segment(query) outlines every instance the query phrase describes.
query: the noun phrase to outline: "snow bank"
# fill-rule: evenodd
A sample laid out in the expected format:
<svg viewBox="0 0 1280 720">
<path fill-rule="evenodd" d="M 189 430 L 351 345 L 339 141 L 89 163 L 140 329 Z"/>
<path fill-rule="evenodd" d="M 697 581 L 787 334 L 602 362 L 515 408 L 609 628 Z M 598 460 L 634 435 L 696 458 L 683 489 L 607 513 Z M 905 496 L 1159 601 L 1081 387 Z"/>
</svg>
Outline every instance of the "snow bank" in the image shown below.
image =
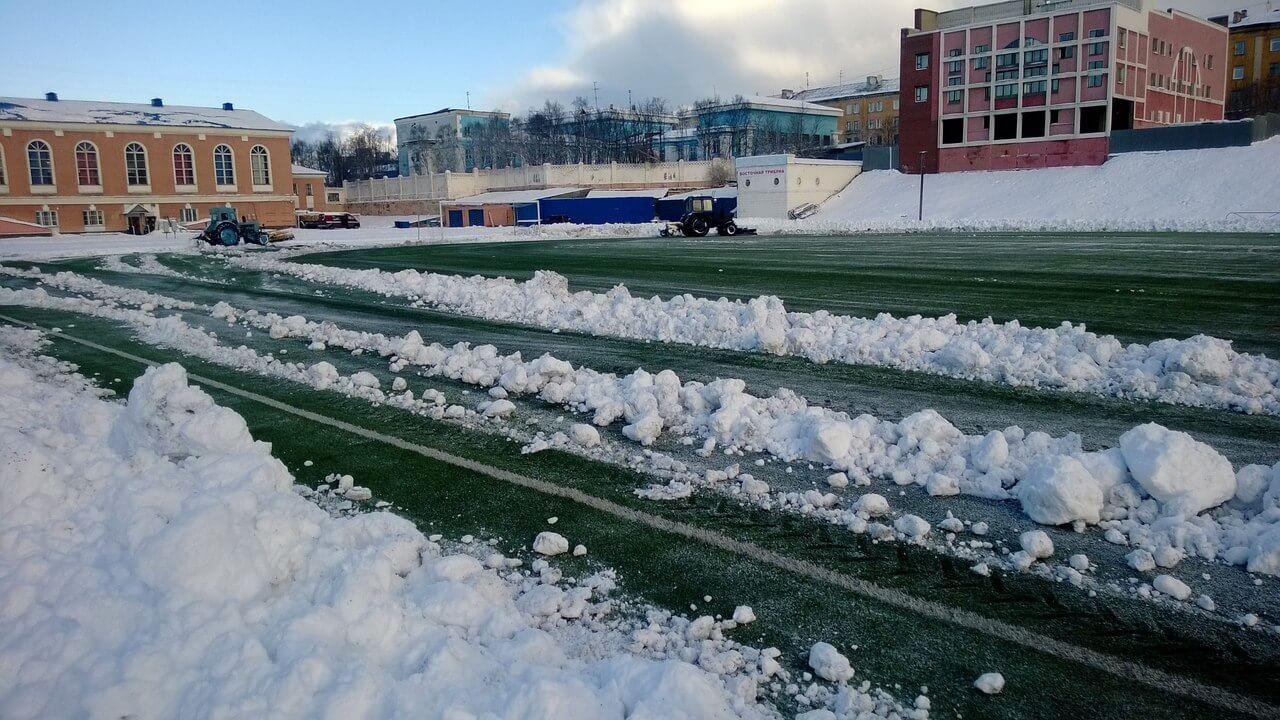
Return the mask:
<svg viewBox="0 0 1280 720">
<path fill-rule="evenodd" d="M 955 316 L 898 318 L 882 313 L 873 318 L 834 315 L 824 310 L 808 313 L 788 312 L 779 298 L 765 295 L 747 301 L 701 298 L 686 294 L 666 299 L 633 297 L 623 284 L 605 293 L 571 292 L 565 276 L 541 270 L 525 283 L 503 278 L 468 277 L 404 270 L 393 273 L 377 269 L 357 270 L 276 260 L 258 255 L 226 257 L 234 266 L 410 299 L 416 305 L 488 319 L 584 333 L 804 357 L 812 361 L 873 365 L 969 379 L 1259 413 L 1280 414 L 1280 362 L 1261 356 L 1234 352 L 1229 341 L 1206 336 L 1124 345 L 1111 335 L 1100 335 L 1066 322 L 1056 328 L 1026 328 L 1016 321 L 997 323 L 989 319 L 960 323 Z"/>
<path fill-rule="evenodd" d="M 747 393 L 741 379 L 720 379 L 708 384 L 682 381 L 671 369 L 652 374 L 640 369 L 624 378 L 573 365 L 548 354 L 527 362 L 517 353 L 502 356 L 494 346 L 427 344 L 415 330 L 402 338 L 345 330 L 328 323 L 241 310 L 220 302 L 212 311 L 214 317 L 272 331 L 273 337 L 298 339 L 391 358 L 393 369 L 415 366 L 426 376 L 440 375 L 482 387 L 499 387 L 509 395 L 534 395 L 551 404 L 591 415 L 595 426 L 626 421 L 623 435 L 639 442 L 653 442 L 663 434 L 704 438 L 703 457 L 720 447 L 727 453 L 765 452 L 784 460 L 817 462 L 842 472 L 854 486 L 866 486 L 874 477 L 933 489 L 943 485 L 957 492 L 992 499 L 1020 499 L 1028 515 L 1040 523 L 1098 524 L 1112 542 L 1131 544 L 1175 564 L 1188 554 L 1247 565 L 1263 573 L 1280 569 L 1280 543 L 1268 532 L 1280 524 L 1280 465 L 1241 468 L 1252 484 L 1270 488 L 1246 503 L 1225 492 L 1232 504 L 1204 514 L 1177 494 L 1154 495 L 1138 480 L 1185 452 L 1216 472 L 1232 473 L 1231 464 L 1210 448 L 1155 425 L 1130 431 L 1166 440 L 1143 444 L 1132 458 L 1121 448 L 1085 453 L 1076 434 L 1056 438 L 1014 426 L 982 436 L 967 436 L 933 410 L 922 410 L 896 423 L 867 414 L 855 417 L 813 405 L 785 388 L 764 399 Z M 0 301 L 99 314 L 131 323 L 146 339 L 227 364 L 387 404 L 438 419 L 449 417 L 438 398 L 415 400 L 410 393 L 386 395 L 376 388 L 360 387 L 322 361 L 310 367 L 263 358 L 247 348 L 221 348 L 212 335 L 186 325 L 180 318 L 106 308 L 100 301 L 53 297 L 41 289 L 15 291 L 0 287 Z M 839 496 L 814 491 L 770 494 L 769 485 L 733 468 L 706 474 L 706 485 L 737 478 L 737 490 L 767 509 L 791 510 L 820 517 L 860 532 L 896 531 L 901 539 L 923 543 L 930 523 L 914 516 L 899 517 L 891 528 L 868 521 L 891 510 L 883 496 L 871 493 L 844 507 Z M 649 422 L 658 434 L 641 437 L 625 430 Z M 686 496 L 693 489 L 687 483 L 655 495 Z M 567 447 L 571 440 L 559 432 L 545 447 Z M 123 291 L 116 289 L 107 293 L 120 300 Z M 1189 493 L 1202 492 L 1193 481 Z"/>
<path fill-rule="evenodd" d="M 819 213 L 804 221 L 755 225 L 765 231 L 841 234 L 870 230 L 921 229 L 1008 230 L 1261 231 L 1280 231 L 1280 216 L 1227 217 L 1231 212 L 1275 210 L 1274 187 L 1280 187 L 1280 137 L 1246 147 L 1118 154 L 1100 166 L 988 172 L 961 172 L 930 175 L 925 178 L 924 222 L 916 221 L 920 177 L 890 170 L 865 172 L 821 207 Z"/>
<path fill-rule="evenodd" d="M 595 613 L 591 588 L 514 583 L 466 555 L 446 555 L 407 520 L 382 512 L 333 517 L 294 491 L 293 479 L 266 444 L 253 441 L 239 415 L 216 404 L 174 364 L 147 370 L 123 405 L 101 401 L 87 389 L 45 379 L 9 356 L 0 358 L 0 449 L 7 473 L 0 491 L 0 535 L 6 538 L 0 573 L 8 600 L 0 630 L 0 650 L 15 672 L 0 673 L 0 704 L 9 718 L 91 717 L 497 717 L 519 707 L 521 718 L 607 718 L 640 717 L 722 718 L 763 716 L 750 685 L 733 684 L 690 663 L 605 651 L 599 659 L 580 657 L 541 622 Z"/>
</svg>

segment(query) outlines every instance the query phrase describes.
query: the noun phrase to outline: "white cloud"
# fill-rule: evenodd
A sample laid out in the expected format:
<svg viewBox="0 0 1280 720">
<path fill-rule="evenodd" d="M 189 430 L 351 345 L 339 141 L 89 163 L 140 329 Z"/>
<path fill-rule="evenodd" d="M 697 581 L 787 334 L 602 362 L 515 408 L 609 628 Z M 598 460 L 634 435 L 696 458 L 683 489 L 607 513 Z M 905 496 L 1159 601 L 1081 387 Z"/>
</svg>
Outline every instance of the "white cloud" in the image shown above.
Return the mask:
<svg viewBox="0 0 1280 720">
<path fill-rule="evenodd" d="M 626 105 L 629 89 L 636 103 L 655 94 L 678 105 L 715 94 L 725 98 L 736 94 L 774 94 L 783 88 L 818 86 L 872 74 L 898 75 L 900 29 L 912 24 L 914 7 L 923 6 L 940 11 L 976 3 L 959 0 L 783 0 L 582 0 L 563 19 L 566 50 L 559 62 L 525 71 L 512 86 L 494 88 L 487 98 L 490 105 L 518 113 L 549 98 L 568 100 L 579 94 L 593 101 L 593 81 L 599 84 L 600 105 Z M 1199 14 L 1220 13 L 1233 6 L 1231 0 L 1174 0 L 1158 3 L 1159 8 L 1171 5 Z"/>
</svg>

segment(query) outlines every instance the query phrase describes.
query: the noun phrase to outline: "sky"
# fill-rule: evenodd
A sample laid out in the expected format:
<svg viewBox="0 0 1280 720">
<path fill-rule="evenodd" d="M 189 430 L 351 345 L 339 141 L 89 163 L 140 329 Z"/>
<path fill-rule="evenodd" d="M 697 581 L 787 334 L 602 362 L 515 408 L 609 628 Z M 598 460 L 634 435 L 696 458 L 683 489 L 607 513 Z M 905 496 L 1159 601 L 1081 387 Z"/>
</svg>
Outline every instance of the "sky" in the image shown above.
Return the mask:
<svg viewBox="0 0 1280 720">
<path fill-rule="evenodd" d="M 215 106 L 226 101 L 303 128 L 306 137 L 364 122 L 385 127 L 398 117 L 454 106 L 522 112 L 551 98 L 567 101 L 579 94 L 604 107 L 657 95 L 677 106 L 701 97 L 775 93 L 874 74 L 897 75 L 899 29 L 910 24 L 914 6 L 943 10 L 972 3 L 961 0 L 488 0 L 353 3 L 349 0 L 312 0 L 302 3 L 225 0 L 216 3 L 148 0 L 0 0 L 0 27 L 15 28 L 0 45 L 0 95 L 39 97 L 52 90 L 65 98 L 144 102 L 161 96 L 167 104 Z M 1166 0 L 1156 3 L 1208 16 L 1239 8 L 1265 9 L 1265 0 Z"/>
</svg>

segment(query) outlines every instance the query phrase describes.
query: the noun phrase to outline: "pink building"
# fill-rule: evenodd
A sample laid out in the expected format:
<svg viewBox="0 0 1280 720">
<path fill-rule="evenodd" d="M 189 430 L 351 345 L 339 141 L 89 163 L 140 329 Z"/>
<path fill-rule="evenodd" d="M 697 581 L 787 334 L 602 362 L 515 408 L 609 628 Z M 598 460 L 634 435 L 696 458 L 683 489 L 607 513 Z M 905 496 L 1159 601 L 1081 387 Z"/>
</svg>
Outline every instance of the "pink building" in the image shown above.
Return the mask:
<svg viewBox="0 0 1280 720">
<path fill-rule="evenodd" d="M 1226 84 L 1227 28 L 1179 11 L 1153 10 L 1152 0 L 1015 0 L 942 12 L 916 10 L 915 27 L 903 31 L 901 62 L 901 156 L 905 170 L 947 171 L 1009 169 L 1104 163 L 1111 131 L 1223 119 Z"/>
</svg>

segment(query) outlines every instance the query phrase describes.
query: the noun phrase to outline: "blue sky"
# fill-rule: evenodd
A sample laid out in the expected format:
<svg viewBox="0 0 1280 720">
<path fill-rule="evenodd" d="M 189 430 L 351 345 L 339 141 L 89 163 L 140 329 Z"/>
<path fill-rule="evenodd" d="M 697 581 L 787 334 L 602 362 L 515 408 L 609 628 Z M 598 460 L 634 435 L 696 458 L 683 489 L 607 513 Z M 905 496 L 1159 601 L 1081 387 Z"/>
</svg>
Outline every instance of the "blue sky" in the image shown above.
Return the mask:
<svg viewBox="0 0 1280 720">
<path fill-rule="evenodd" d="M 488 89 L 503 86 L 514 74 L 533 64 L 553 61 L 562 39 L 555 29 L 557 17 L 574 4 L 571 0 L 483 0 L 468 2 L 411 2 L 310 0 L 304 3 L 222 1 L 218 2 L 66 0 L 0 0 L 0 24 L 16 29 L 0 47 L 0 95 L 36 96 L 52 89 L 64 97 L 144 102 L 157 95 L 170 104 L 211 105 L 229 100 L 279 120 L 296 123 L 358 119 L 386 120 L 446 105 L 463 106 L 470 89 L 474 104 L 482 102 Z"/>
<path fill-rule="evenodd" d="M 660 95 L 676 106 L 702 97 L 765 94 L 875 75 L 897 76 L 899 29 L 910 24 L 914 6 L 946 10 L 975 0 L 366 0 L 310 0 L 304 3 L 187 0 L 0 0 L 0 26 L 17 29 L 0 47 L 0 95 L 37 97 L 52 89 L 67 98 L 144 102 L 157 95 L 170 104 L 213 106 L 227 100 L 296 126 L 320 123 L 314 130 L 359 121 L 385 125 L 397 117 L 466 104 L 469 90 L 472 108 L 520 112 L 552 98 L 592 97 L 597 82 L 601 107 Z M 1264 8 L 1265 0 L 1161 0 L 1159 7 L 1171 5 L 1205 15 L 1235 7 Z"/>
</svg>

